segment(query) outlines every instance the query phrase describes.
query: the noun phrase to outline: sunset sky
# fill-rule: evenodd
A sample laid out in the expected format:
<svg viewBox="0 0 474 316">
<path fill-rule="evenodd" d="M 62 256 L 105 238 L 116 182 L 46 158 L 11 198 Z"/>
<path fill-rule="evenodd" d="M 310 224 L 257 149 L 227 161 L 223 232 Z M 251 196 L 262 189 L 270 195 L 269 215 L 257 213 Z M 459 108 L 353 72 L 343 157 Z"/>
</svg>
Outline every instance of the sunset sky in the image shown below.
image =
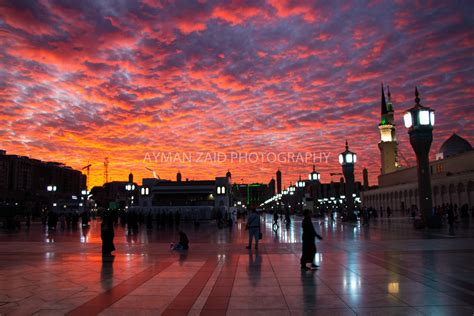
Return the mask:
<svg viewBox="0 0 474 316">
<path fill-rule="evenodd" d="M 344 148 L 345 138 L 358 157 L 355 180 L 360 180 L 363 166 L 369 169 L 371 184 L 375 183 L 380 167 L 379 142 L 380 84 L 389 85 L 396 115 L 399 150 L 406 159 L 400 159 L 403 165 L 415 163 L 407 132 L 402 123 L 402 111 L 414 105 L 414 87 L 418 86 L 422 104 L 436 109 L 436 123 L 431 154 L 433 158 L 444 140 L 454 132 L 473 143 L 474 85 L 474 1 L 394 1 L 293 1 L 279 0 L 257 1 L 154 1 L 150 0 L 136 1 L 46 1 L 0 0 L 0 148 L 11 154 L 28 155 L 34 158 L 61 162 L 78 169 L 91 162 L 91 185 L 103 184 L 103 159 L 108 156 L 111 180 L 124 180 L 131 170 L 137 181 L 152 174 L 146 167 L 155 170 L 161 178 L 174 178 L 178 168 L 186 179 L 206 179 L 223 176 L 229 168 L 236 182 L 268 182 L 280 167 L 285 185 L 312 170 L 311 163 L 292 164 L 263 162 L 250 163 L 210 162 L 157 163 L 144 158 L 152 153 L 249 152 L 323 152 L 329 155 L 328 163 L 316 163 L 323 182 L 331 181 L 330 172 L 340 172 L 337 156 Z"/>
</svg>

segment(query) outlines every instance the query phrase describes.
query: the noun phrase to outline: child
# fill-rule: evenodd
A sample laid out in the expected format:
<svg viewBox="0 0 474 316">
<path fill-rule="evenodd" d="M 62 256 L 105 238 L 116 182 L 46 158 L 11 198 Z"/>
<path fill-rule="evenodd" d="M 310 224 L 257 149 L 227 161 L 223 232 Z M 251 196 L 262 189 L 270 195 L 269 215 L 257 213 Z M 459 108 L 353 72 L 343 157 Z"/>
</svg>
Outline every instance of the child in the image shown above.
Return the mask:
<svg viewBox="0 0 474 316">
<path fill-rule="evenodd" d="M 171 245 L 170 244 L 172 250 L 187 250 L 189 247 L 189 241 L 187 236 L 183 231 L 179 231 L 179 243 L 175 245 L 174 246 L 172 242 Z"/>
</svg>

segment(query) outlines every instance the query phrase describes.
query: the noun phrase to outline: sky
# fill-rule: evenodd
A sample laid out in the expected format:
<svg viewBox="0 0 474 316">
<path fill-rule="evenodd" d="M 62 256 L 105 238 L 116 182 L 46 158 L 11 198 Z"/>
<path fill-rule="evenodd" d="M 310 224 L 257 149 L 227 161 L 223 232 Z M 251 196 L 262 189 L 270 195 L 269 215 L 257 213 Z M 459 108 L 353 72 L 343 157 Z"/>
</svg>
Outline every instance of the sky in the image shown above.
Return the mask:
<svg viewBox="0 0 474 316">
<path fill-rule="evenodd" d="M 402 119 L 403 112 L 414 105 L 414 87 L 418 87 L 422 104 L 436 110 L 436 119 L 431 157 L 435 155 L 442 143 L 454 132 L 473 143 L 474 85 L 474 1 L 290 1 L 286 0 L 250 1 L 185 0 L 173 1 L 96 1 L 0 0 L 0 150 L 44 160 L 62 162 L 76 169 L 91 164 L 89 185 L 102 185 L 104 177 L 104 157 L 109 159 L 109 180 L 126 180 L 130 170 L 138 183 L 142 177 L 153 177 L 152 169 L 161 178 L 172 179 L 179 169 L 185 179 L 211 179 L 231 171 L 234 182 L 269 182 L 278 168 L 282 171 L 284 186 L 295 182 L 299 175 L 306 179 L 314 161 L 324 183 L 339 179 L 341 170 L 337 157 L 348 139 L 350 150 L 357 153 L 356 180 L 361 180 L 363 167 L 369 170 L 370 184 L 375 184 L 380 170 L 379 135 L 381 84 L 389 85 L 396 119 L 401 165 L 412 166 L 416 163 Z"/>
</svg>

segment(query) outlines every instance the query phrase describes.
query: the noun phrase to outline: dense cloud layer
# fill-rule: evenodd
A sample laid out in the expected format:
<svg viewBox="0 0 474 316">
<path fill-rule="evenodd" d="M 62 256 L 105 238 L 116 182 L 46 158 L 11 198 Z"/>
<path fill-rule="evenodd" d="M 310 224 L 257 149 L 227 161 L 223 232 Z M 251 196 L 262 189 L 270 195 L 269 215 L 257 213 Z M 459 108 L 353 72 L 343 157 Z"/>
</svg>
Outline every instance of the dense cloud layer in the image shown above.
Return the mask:
<svg viewBox="0 0 474 316">
<path fill-rule="evenodd" d="M 48 160 L 62 161 L 76 168 L 92 163 L 92 184 L 102 183 L 103 157 L 109 157 L 112 180 L 125 179 L 130 169 L 139 177 L 152 175 L 145 167 L 156 170 L 161 177 L 172 178 L 179 168 L 185 177 L 200 179 L 223 175 L 230 168 L 236 181 L 269 181 L 278 167 L 283 171 L 285 185 L 310 171 L 311 163 L 286 164 L 261 161 L 255 163 L 205 162 L 157 163 L 145 158 L 146 153 L 171 152 L 209 152 L 242 152 L 324 152 L 330 154 L 328 163 L 316 163 L 324 181 L 330 181 L 330 172 L 339 172 L 337 154 L 344 149 L 344 140 L 348 139 L 351 149 L 360 155 L 355 177 L 360 180 L 362 167 L 367 167 L 373 184 L 379 171 L 378 133 L 380 82 L 390 85 L 397 120 L 402 164 L 415 164 L 400 112 L 413 104 L 415 84 L 419 87 L 423 104 L 434 108 L 438 114 L 432 154 L 453 131 L 473 142 L 474 50 L 473 3 L 445 1 L 427 5 L 396 1 L 372 1 L 357 7 L 347 3 L 273 0 L 265 1 L 151 1 L 40 1 L 14 0 L 0 3 L 0 123 L 1 147 L 10 152 Z"/>
</svg>

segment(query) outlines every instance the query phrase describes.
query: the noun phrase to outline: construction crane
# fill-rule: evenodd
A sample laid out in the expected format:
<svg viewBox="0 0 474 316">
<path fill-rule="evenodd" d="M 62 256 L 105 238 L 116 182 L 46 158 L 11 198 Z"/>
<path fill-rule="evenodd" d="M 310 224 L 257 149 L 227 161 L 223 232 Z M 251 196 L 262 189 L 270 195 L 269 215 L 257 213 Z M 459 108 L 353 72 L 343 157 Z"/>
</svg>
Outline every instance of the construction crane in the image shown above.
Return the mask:
<svg viewBox="0 0 474 316">
<path fill-rule="evenodd" d="M 104 183 L 108 183 L 108 169 L 109 161 L 108 157 L 105 157 L 104 162 Z"/>
<path fill-rule="evenodd" d="M 86 182 L 86 190 L 88 190 L 89 186 L 90 170 L 91 165 L 88 161 L 88 165 L 87 165 L 80 170 L 86 170 L 87 175 Z"/>
<path fill-rule="evenodd" d="M 155 171 L 156 170 L 150 169 L 152 168 L 145 167 L 145 168 L 153 173 L 153 177 L 158 180 L 160 180 L 160 178 Z"/>
</svg>

